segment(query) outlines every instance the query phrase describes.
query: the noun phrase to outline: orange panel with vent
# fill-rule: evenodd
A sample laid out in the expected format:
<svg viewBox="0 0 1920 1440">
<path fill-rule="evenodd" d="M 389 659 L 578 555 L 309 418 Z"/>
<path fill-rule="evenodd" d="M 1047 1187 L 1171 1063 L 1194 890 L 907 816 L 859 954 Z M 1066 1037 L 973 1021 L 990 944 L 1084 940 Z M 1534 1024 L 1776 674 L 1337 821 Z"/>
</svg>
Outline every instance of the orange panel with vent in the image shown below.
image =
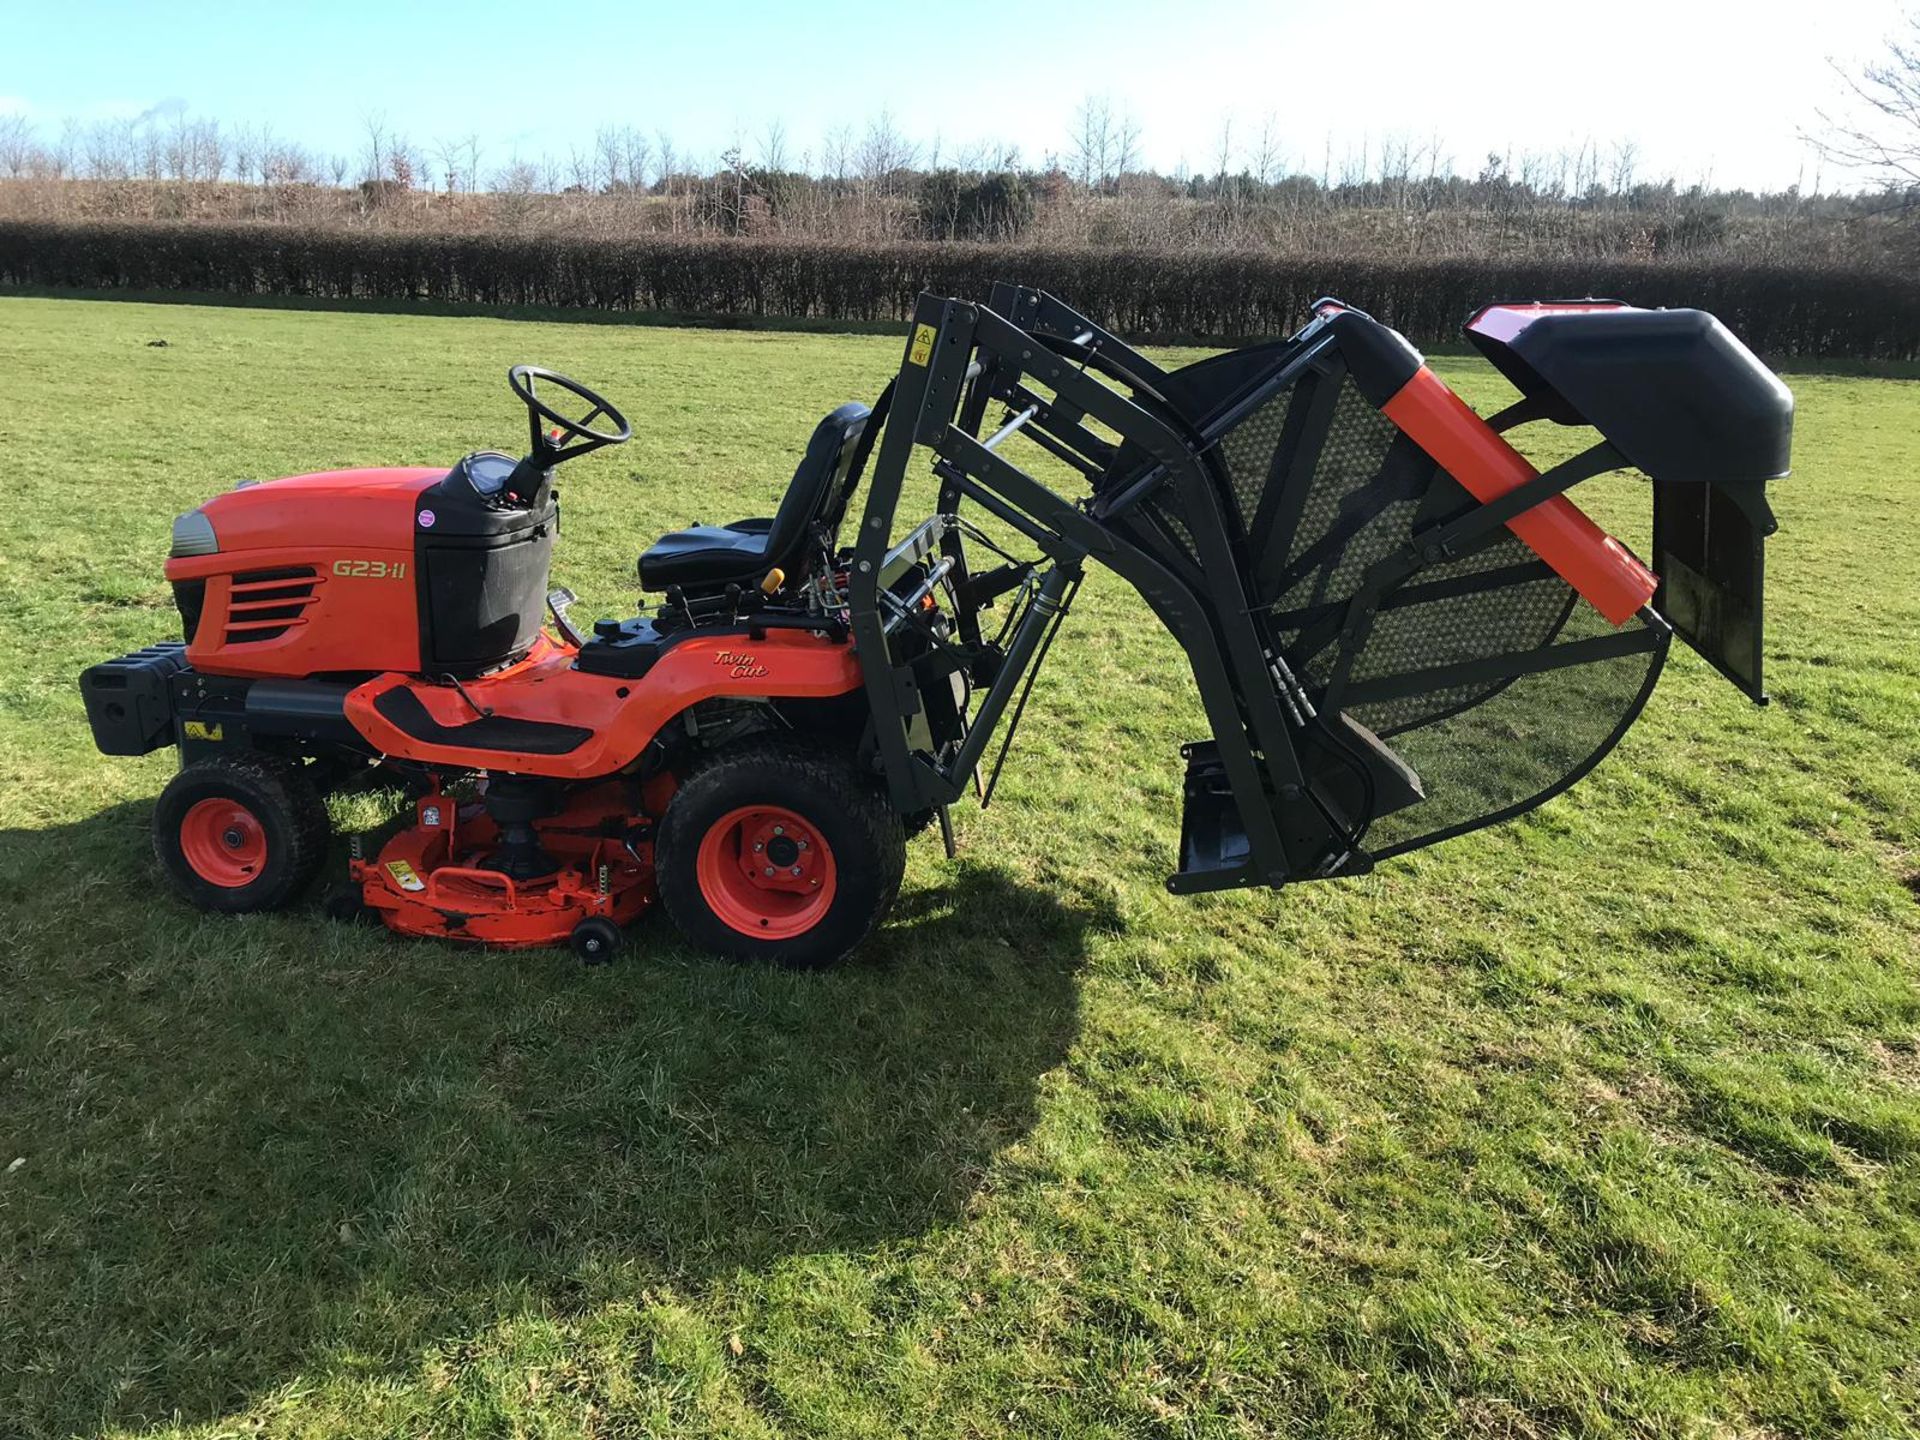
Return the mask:
<svg viewBox="0 0 1920 1440">
<path fill-rule="evenodd" d="M 170 558 L 164 571 L 169 582 L 205 581 L 200 619 L 189 642 L 187 660 L 197 671 L 217 675 L 294 678 L 341 671 L 414 670 L 420 666 L 420 630 L 414 532 L 419 494 L 445 474 L 444 469 L 416 467 L 316 473 L 239 489 L 213 498 L 200 508 L 215 532 L 218 553 Z"/>
</svg>

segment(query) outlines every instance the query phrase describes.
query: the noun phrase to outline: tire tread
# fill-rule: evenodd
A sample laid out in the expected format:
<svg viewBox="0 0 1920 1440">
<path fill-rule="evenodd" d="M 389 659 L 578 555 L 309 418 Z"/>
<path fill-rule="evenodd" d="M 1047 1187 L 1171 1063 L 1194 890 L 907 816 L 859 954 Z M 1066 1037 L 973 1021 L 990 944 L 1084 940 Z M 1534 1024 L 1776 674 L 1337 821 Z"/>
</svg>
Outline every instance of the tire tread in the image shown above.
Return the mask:
<svg viewBox="0 0 1920 1440">
<path fill-rule="evenodd" d="M 155 810 L 152 840 L 157 861 L 191 901 L 203 908 L 238 912 L 283 909 L 309 887 L 324 863 L 331 840 L 331 823 L 324 801 L 298 765 L 266 754 L 245 751 L 192 762 L 181 769 L 163 791 Z M 258 892 L 253 885 L 227 891 L 194 878 L 178 848 L 178 816 L 171 813 L 177 805 L 184 814 L 180 795 L 193 793 L 202 783 L 224 780 L 250 805 L 274 810 L 286 832 L 286 864 L 274 867 L 277 882 Z"/>
<path fill-rule="evenodd" d="M 859 831 L 858 845 L 875 864 L 870 874 L 879 884 L 854 933 L 824 953 L 796 941 L 759 942 L 745 936 L 718 948 L 740 957 L 768 957 L 793 966 L 818 966 L 838 961 L 870 937 L 891 909 L 904 878 L 906 839 L 901 820 L 877 786 L 860 774 L 844 755 L 812 749 L 790 738 L 757 736 L 712 752 L 682 780 L 660 828 L 656 846 L 656 871 L 662 904 L 685 935 L 699 945 L 711 943 L 702 933 L 712 925 L 733 935 L 706 907 L 693 872 L 701 835 L 680 836 L 674 805 L 697 804 L 707 789 L 731 783 L 735 775 L 775 773 L 805 791 L 829 797 Z"/>
</svg>

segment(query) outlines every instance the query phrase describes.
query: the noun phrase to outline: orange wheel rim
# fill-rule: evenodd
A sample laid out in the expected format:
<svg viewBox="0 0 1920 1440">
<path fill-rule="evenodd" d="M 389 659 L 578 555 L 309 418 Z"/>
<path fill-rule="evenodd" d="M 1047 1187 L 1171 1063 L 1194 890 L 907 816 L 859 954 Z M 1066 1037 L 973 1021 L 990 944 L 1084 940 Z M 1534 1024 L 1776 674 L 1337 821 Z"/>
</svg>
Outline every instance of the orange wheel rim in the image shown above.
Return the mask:
<svg viewBox="0 0 1920 1440">
<path fill-rule="evenodd" d="M 700 845 L 695 869 L 702 896 L 710 908 L 728 927 L 753 938 L 776 940 L 797 937 L 816 926 L 831 907 L 837 886 L 837 868 L 830 848 L 814 826 L 792 810 L 778 806 L 746 806 L 726 813 L 709 828 Z"/>
<path fill-rule="evenodd" d="M 223 888 L 241 888 L 257 879 L 266 865 L 269 851 L 264 829 L 256 815 L 240 802 L 224 799 L 205 799 L 192 806 L 181 820 L 179 830 L 180 847 L 187 864 L 200 879 Z"/>
</svg>

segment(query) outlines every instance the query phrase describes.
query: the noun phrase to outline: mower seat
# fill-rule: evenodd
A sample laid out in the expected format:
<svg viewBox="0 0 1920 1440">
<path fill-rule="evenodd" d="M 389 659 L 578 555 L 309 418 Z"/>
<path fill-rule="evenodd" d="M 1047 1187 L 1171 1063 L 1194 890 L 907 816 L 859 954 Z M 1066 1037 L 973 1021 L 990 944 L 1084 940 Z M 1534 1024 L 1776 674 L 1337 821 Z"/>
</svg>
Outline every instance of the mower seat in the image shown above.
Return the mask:
<svg viewBox="0 0 1920 1440">
<path fill-rule="evenodd" d="M 776 514 L 769 519 L 745 519 L 723 526 L 700 525 L 665 535 L 639 557 L 638 572 L 642 587 L 648 590 L 712 588 L 732 583 L 757 584 L 772 568 L 789 568 L 851 469 L 871 413 L 866 405 L 851 401 L 826 416 L 815 429 Z"/>
</svg>

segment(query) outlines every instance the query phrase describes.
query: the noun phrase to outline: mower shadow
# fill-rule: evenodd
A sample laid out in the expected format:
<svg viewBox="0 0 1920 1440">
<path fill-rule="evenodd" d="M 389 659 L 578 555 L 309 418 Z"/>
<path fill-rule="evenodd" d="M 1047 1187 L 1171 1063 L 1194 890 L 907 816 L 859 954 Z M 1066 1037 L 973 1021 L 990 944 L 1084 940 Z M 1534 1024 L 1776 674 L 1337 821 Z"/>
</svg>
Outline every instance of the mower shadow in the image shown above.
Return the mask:
<svg viewBox="0 0 1920 1440">
<path fill-rule="evenodd" d="M 1101 897 L 1045 894 L 988 864 L 964 860 L 903 895 L 889 927 L 847 966 L 813 975 L 730 965 L 685 952 L 659 917 L 636 926 L 622 963 L 595 971 L 557 953 L 480 953 L 327 922 L 314 906 L 282 917 L 200 917 L 161 891 L 146 843 L 147 804 L 134 802 L 62 828 L 0 831 L 0 1095 L 10 1156 L 26 1158 L 0 1185 L 0 1352 L 32 1361 L 0 1368 L 0 1409 L 28 1434 L 221 1416 L 289 1380 L 417 1368 L 425 1354 L 523 1313 L 564 1314 L 766 1268 L 787 1257 L 874 1248 L 962 1218 L 999 1153 L 1034 1126 L 1040 1078 L 1064 1059 L 1078 1027 L 1076 977 L 1088 931 L 1120 923 Z"/>
</svg>

